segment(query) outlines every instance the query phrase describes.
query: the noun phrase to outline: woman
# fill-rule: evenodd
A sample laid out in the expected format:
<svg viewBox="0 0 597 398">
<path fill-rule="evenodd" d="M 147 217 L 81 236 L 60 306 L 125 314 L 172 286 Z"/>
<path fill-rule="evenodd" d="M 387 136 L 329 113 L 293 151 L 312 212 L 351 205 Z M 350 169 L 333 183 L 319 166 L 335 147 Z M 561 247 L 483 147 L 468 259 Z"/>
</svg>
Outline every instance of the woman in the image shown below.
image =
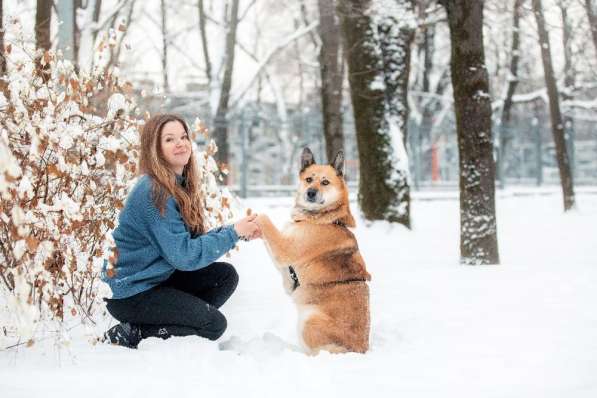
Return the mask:
<svg viewBox="0 0 597 398">
<path fill-rule="evenodd" d="M 107 299 L 107 309 L 120 323 L 108 330 L 104 335 L 104 341 L 135 349 L 143 338 L 196 335 L 215 340 L 223 334 L 227 325 L 226 318 L 218 309 L 232 294 L 238 284 L 238 275 L 231 264 L 215 261 L 235 246 L 240 237 L 247 240 L 260 236 L 260 231 L 252 216 L 244 218 L 233 225 L 224 226 L 207 232 L 204 228 L 197 167 L 193 156 L 188 127 L 182 118 L 175 115 L 155 115 L 146 122 L 141 135 L 140 171 L 143 175 L 130 193 L 119 218 L 119 224 L 113 233 L 118 255 L 115 267 L 111 269 L 104 268 L 102 278 L 111 288 L 114 297 Z"/>
</svg>

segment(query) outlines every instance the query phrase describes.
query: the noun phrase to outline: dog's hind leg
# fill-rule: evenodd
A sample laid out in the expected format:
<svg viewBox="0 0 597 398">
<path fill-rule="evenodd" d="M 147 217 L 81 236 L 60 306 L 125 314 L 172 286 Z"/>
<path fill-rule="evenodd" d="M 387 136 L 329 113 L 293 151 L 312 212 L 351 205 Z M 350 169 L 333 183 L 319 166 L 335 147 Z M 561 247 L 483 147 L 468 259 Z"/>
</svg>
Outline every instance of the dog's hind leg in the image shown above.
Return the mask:
<svg viewBox="0 0 597 398">
<path fill-rule="evenodd" d="M 326 315 L 316 314 L 318 315 L 313 315 L 303 324 L 302 337 L 304 344 L 308 350 L 308 353 L 312 355 L 316 355 L 322 350 L 328 351 L 332 353 L 344 353 L 349 351 L 348 349 L 340 344 L 340 336 L 333 332 L 335 328 L 331 323 L 332 321 Z"/>
<path fill-rule="evenodd" d="M 327 351 L 334 354 L 345 353 L 350 352 L 346 347 L 335 344 L 330 344 L 323 346 L 319 347 L 319 350 Z"/>
</svg>

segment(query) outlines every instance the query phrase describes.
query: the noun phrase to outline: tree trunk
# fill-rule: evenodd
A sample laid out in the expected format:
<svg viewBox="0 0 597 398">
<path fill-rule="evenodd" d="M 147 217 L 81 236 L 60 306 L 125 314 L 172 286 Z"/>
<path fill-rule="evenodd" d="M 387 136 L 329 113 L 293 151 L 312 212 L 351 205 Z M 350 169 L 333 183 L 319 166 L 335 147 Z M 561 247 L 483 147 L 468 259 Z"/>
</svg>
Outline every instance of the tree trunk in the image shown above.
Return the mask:
<svg viewBox="0 0 597 398">
<path fill-rule="evenodd" d="M 370 0 L 339 0 L 338 5 L 344 42 L 355 122 L 360 165 L 359 194 L 359 204 L 366 218 L 372 220 L 382 219 L 410 226 L 408 172 L 408 161 L 405 148 L 407 110 L 405 101 L 406 95 L 405 89 L 409 71 L 408 64 L 412 34 L 407 24 L 399 24 L 397 17 L 406 18 L 411 4 L 400 0 L 396 1 L 395 15 L 388 15 L 384 3 Z"/>
<path fill-rule="evenodd" d="M 512 38 L 510 55 L 511 56 L 508 80 L 508 86 L 504 100 L 500 122 L 499 131 L 499 143 L 497 160 L 498 174 L 499 181 L 502 188 L 504 187 L 505 174 L 505 156 L 507 152 L 507 146 L 512 138 L 512 134 L 510 130 L 511 114 L 514 93 L 519 82 L 518 75 L 518 66 L 520 58 L 520 36 L 519 29 L 520 25 L 521 7 L 524 0 L 514 0 L 513 11 Z"/>
<path fill-rule="evenodd" d="M 561 0 L 558 4 L 561 12 L 563 31 L 562 40 L 563 38 L 564 60 L 564 89 L 562 93 L 562 97 L 563 101 L 573 100 L 573 93 L 575 82 L 575 72 L 572 60 L 572 27 L 570 18 L 568 16 L 568 8 L 569 4 Z M 568 153 L 571 169 L 572 180 L 574 181 L 575 175 L 575 141 L 574 118 L 564 112 L 563 116 L 565 132 L 567 132 L 567 145 Z"/>
<path fill-rule="evenodd" d="M 409 112 L 407 95 L 410 72 L 411 48 L 414 39 L 415 29 L 414 25 L 409 24 L 407 13 L 414 19 L 414 5 L 412 0 L 401 0 L 397 2 L 405 12 L 400 12 L 395 15 L 387 16 L 379 22 L 378 29 L 380 40 L 386 90 L 386 105 L 389 118 L 390 135 L 395 141 L 401 138 L 402 142 L 393 142 L 394 155 L 402 165 L 397 170 L 400 175 L 399 180 L 398 200 L 402 207 L 399 219 L 396 221 L 410 228 L 410 187 L 408 181 L 409 166 L 406 151 L 408 139 L 408 128 Z M 392 131 L 397 127 L 398 131 Z"/>
<path fill-rule="evenodd" d="M 299 0 L 300 13 L 303 23 L 305 26 L 309 26 L 310 22 L 308 18 L 308 14 L 307 9 L 305 2 L 307 0 Z M 317 48 L 320 44 L 320 40 L 318 40 L 318 37 L 313 31 L 309 31 L 308 35 L 314 47 Z M 337 0 L 331 0 L 336 3 L 337 3 Z"/>
<path fill-rule="evenodd" d="M 102 0 L 96 0 L 94 6 L 94 10 L 92 19 L 94 23 L 97 23 L 99 20 L 102 4 Z M 94 45 L 99 31 L 100 30 L 93 29 L 92 38 L 92 42 Z M 93 53 L 93 48 L 92 51 Z"/>
<path fill-rule="evenodd" d="M 430 76 L 433 70 L 433 58 L 435 51 L 434 41 L 435 39 L 435 25 L 424 27 L 424 42 L 423 46 L 424 54 L 424 59 L 423 64 L 424 66 L 422 84 L 422 91 L 426 93 L 431 93 Z M 435 108 L 429 105 L 423 107 L 422 112 L 422 125 L 425 130 L 425 138 L 419 133 L 420 138 L 424 138 L 427 143 L 431 142 L 430 132 Z"/>
<path fill-rule="evenodd" d="M 0 0 L 0 76 L 2 76 L 7 72 L 5 56 L 4 43 L 4 35 L 3 12 L 3 0 Z"/>
<path fill-rule="evenodd" d="M 35 30 L 36 48 L 48 51 L 51 47 L 51 42 L 50 31 L 53 1 L 47 0 L 37 0 L 36 16 L 35 21 Z M 41 62 L 41 58 L 37 58 L 36 61 L 37 71 L 44 81 L 49 80 L 49 65 L 42 66 Z"/>
<path fill-rule="evenodd" d="M 499 264 L 499 260 L 495 206 L 495 169 L 491 128 L 491 106 L 489 92 L 488 74 L 486 69 L 483 42 L 483 10 L 484 2 L 479 0 L 439 0 L 447 11 L 451 43 L 451 71 L 458 143 L 460 176 L 460 243 L 461 263 L 474 265 L 479 264 Z"/>
<path fill-rule="evenodd" d="M 108 65 L 118 64 L 122 47 L 124 40 L 130 29 L 130 27 L 133 21 L 132 17 L 134 12 L 134 8 L 137 0 L 131 0 L 129 6 L 126 17 L 126 24 L 124 28 L 124 31 L 118 40 L 115 47 L 110 47 L 111 54 L 110 55 L 110 60 Z M 113 24 L 113 29 L 120 29 L 120 27 L 116 26 L 118 19 L 119 14 L 117 14 L 114 19 Z"/>
<path fill-rule="evenodd" d="M 597 16 L 595 13 L 593 2 L 595 0 L 584 0 L 585 7 L 589 22 L 590 28 L 592 34 L 593 42 L 595 49 L 596 54 L 597 52 Z"/>
<path fill-rule="evenodd" d="M 328 161 L 332 161 L 337 153 L 344 150 L 344 141 L 341 110 L 342 100 L 343 69 L 342 64 L 340 27 L 336 19 L 335 10 L 335 0 L 318 0 L 319 12 L 319 31 L 322 43 L 319 56 L 321 79 L 321 96 L 323 115 L 323 127 Z"/>
<path fill-rule="evenodd" d="M 73 0 L 73 9 L 72 7 L 73 15 L 73 62 L 76 72 L 78 73 L 80 69 L 79 57 L 81 38 L 81 27 L 78 26 L 77 19 L 77 10 L 82 8 L 82 0 Z"/>
<path fill-rule="evenodd" d="M 51 48 L 51 43 L 50 30 L 53 1 L 45 0 L 37 0 L 35 26 L 36 48 L 45 50 L 46 51 Z"/>
<path fill-rule="evenodd" d="M 206 75 L 208 82 L 208 87 L 211 87 L 212 80 L 211 63 L 209 54 L 209 50 L 207 42 L 206 23 L 206 18 L 204 8 L 204 4 L 203 0 L 199 0 L 198 4 L 199 20 L 199 28 L 204 58 L 206 71 Z"/>
<path fill-rule="evenodd" d="M 304 110 L 305 88 L 305 73 L 302 61 L 297 63 L 298 75 L 298 96 L 297 109 Z M 294 49 L 296 58 L 300 59 L 302 52 L 298 41 L 294 41 L 293 44 Z M 300 29 L 300 23 L 299 18 L 293 18 L 295 32 Z M 300 126 L 299 129 L 302 130 L 305 126 Z M 291 161 L 294 165 L 295 161 L 293 158 Z M 325 113 L 323 117 L 325 121 Z"/>
<path fill-rule="evenodd" d="M 161 0 L 161 19 L 162 41 L 162 63 L 163 83 L 163 87 L 164 93 L 168 93 L 170 90 L 168 74 L 168 59 L 167 52 L 168 48 L 167 33 L 167 21 L 165 0 Z"/>
<path fill-rule="evenodd" d="M 226 56 L 225 67 L 219 100 L 215 118 L 215 133 L 216 143 L 218 147 L 217 160 L 225 167 L 229 164 L 228 126 L 227 118 L 230 94 L 232 83 L 232 76 L 234 65 L 236 41 L 236 33 L 239 20 L 238 21 L 239 0 L 233 0 L 230 15 L 230 21 L 228 25 L 228 29 L 226 39 Z M 226 175 L 224 176 L 225 183 L 227 181 Z"/>
<path fill-rule="evenodd" d="M 431 135 L 433 129 L 434 121 L 438 121 L 437 115 L 440 107 L 436 98 L 439 98 L 445 86 L 438 82 L 436 89 L 432 88 L 431 81 L 431 76 L 436 72 L 434 66 L 436 25 L 434 23 L 421 26 L 422 42 L 418 45 L 419 59 L 423 67 L 417 80 L 419 90 L 424 93 L 433 94 L 438 94 L 433 96 L 425 96 L 420 99 L 420 107 L 421 117 L 420 122 L 411 141 L 413 143 L 412 148 L 411 158 L 414 162 L 414 181 L 417 188 L 420 181 L 426 178 L 431 178 L 433 171 L 433 161 L 431 148 L 433 140 Z M 417 0 L 418 10 L 418 18 L 423 21 L 427 19 L 431 1 L 429 0 Z M 448 73 L 444 73 L 446 77 Z"/>
<path fill-rule="evenodd" d="M 552 127 L 552 132 L 555 144 L 556 154 L 563 194 L 564 208 L 565 211 L 569 210 L 574 207 L 575 199 L 571 172 L 565 137 L 565 131 L 559 104 L 558 92 L 552 64 L 549 36 L 546 27 L 541 2 L 540 0 L 532 0 L 533 10 L 537 23 L 538 30 L 545 78 L 549 100 L 550 116 Z"/>
<path fill-rule="evenodd" d="M 133 20 L 132 16 L 134 12 L 134 8 L 137 0 L 130 0 L 128 4 L 127 3 L 128 8 L 126 17 L 122 19 L 126 20 L 124 27 L 124 31 L 117 40 L 116 46 L 110 46 L 109 51 L 110 51 L 108 63 L 106 65 L 105 69 L 109 70 L 114 66 L 119 64 L 119 60 L 123 42 L 130 29 Z M 114 13 L 110 20 L 109 26 L 115 31 L 121 29 L 121 23 L 120 12 L 124 10 L 124 5 L 118 12 Z"/>
</svg>

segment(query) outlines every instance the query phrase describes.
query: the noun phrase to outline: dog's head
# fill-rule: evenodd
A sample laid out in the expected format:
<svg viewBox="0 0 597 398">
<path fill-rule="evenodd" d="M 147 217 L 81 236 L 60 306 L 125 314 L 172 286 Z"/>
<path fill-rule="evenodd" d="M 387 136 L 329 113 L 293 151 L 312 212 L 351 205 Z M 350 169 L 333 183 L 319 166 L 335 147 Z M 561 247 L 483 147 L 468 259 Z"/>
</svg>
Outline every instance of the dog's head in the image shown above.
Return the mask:
<svg viewBox="0 0 597 398">
<path fill-rule="evenodd" d="M 348 201 L 348 194 L 345 182 L 343 177 L 344 173 L 344 156 L 342 151 L 338 152 L 330 165 L 320 165 L 316 164 L 313 154 L 309 148 L 304 148 L 301 157 L 301 167 L 299 176 L 300 182 L 296 200 L 298 205 L 309 211 L 317 212 L 336 205 L 340 201 Z"/>
</svg>

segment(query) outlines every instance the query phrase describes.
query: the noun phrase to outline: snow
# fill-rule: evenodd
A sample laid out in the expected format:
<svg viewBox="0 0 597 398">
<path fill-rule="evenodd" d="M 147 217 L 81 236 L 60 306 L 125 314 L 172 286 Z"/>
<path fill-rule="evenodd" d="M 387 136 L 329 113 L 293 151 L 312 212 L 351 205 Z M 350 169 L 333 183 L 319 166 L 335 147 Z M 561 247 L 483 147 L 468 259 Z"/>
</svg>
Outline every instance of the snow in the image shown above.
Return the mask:
<svg viewBox="0 0 597 398">
<path fill-rule="evenodd" d="M 108 101 L 108 114 L 107 119 L 112 119 L 121 111 L 127 111 L 127 102 L 125 96 L 119 93 L 114 93 L 116 94 L 112 94 Z"/>
<path fill-rule="evenodd" d="M 393 185 L 397 183 L 400 184 L 405 177 L 410 183 L 409 160 L 404 143 L 403 133 L 404 127 L 404 120 L 397 116 L 390 116 L 389 118 L 388 134 L 390 138 L 391 146 L 390 144 L 391 151 L 388 156 L 392 159 L 393 171 L 392 175 L 388 178 L 388 182 Z M 404 211 L 398 211 L 397 214 L 404 214 Z M 399 107 L 398 102 L 394 106 Z M 402 205 L 404 201 L 399 204 Z"/>
<path fill-rule="evenodd" d="M 244 243 L 229 261 L 236 265 L 241 280 L 237 291 L 223 309 L 228 318 L 228 330 L 217 343 L 193 337 L 143 340 L 138 350 L 88 343 L 83 326 L 72 328 L 70 342 L 58 344 L 53 337 L 27 348 L 23 346 L 0 351 L 0 389 L 3 397 L 51 397 L 164 396 L 275 397 L 334 396 L 355 397 L 360 395 L 423 397 L 453 396 L 464 397 L 597 397 L 597 312 L 593 309 L 597 298 L 597 257 L 594 226 L 597 221 L 597 189 L 589 189 L 578 192 L 578 210 L 563 215 L 559 191 L 527 189 L 523 194 L 498 194 L 497 202 L 499 242 L 502 266 L 460 266 L 458 255 L 458 201 L 455 195 L 440 192 L 427 196 L 418 192 L 412 204 L 413 231 L 383 222 L 369 223 L 359 218 L 355 234 L 371 275 L 371 350 L 365 355 L 355 354 L 307 356 L 297 351 L 296 312 L 261 242 Z M 289 219 L 292 198 L 247 199 L 243 204 L 254 211 L 267 213 L 279 226 Z M 96 333 L 109 326 L 102 319 Z"/>
</svg>

